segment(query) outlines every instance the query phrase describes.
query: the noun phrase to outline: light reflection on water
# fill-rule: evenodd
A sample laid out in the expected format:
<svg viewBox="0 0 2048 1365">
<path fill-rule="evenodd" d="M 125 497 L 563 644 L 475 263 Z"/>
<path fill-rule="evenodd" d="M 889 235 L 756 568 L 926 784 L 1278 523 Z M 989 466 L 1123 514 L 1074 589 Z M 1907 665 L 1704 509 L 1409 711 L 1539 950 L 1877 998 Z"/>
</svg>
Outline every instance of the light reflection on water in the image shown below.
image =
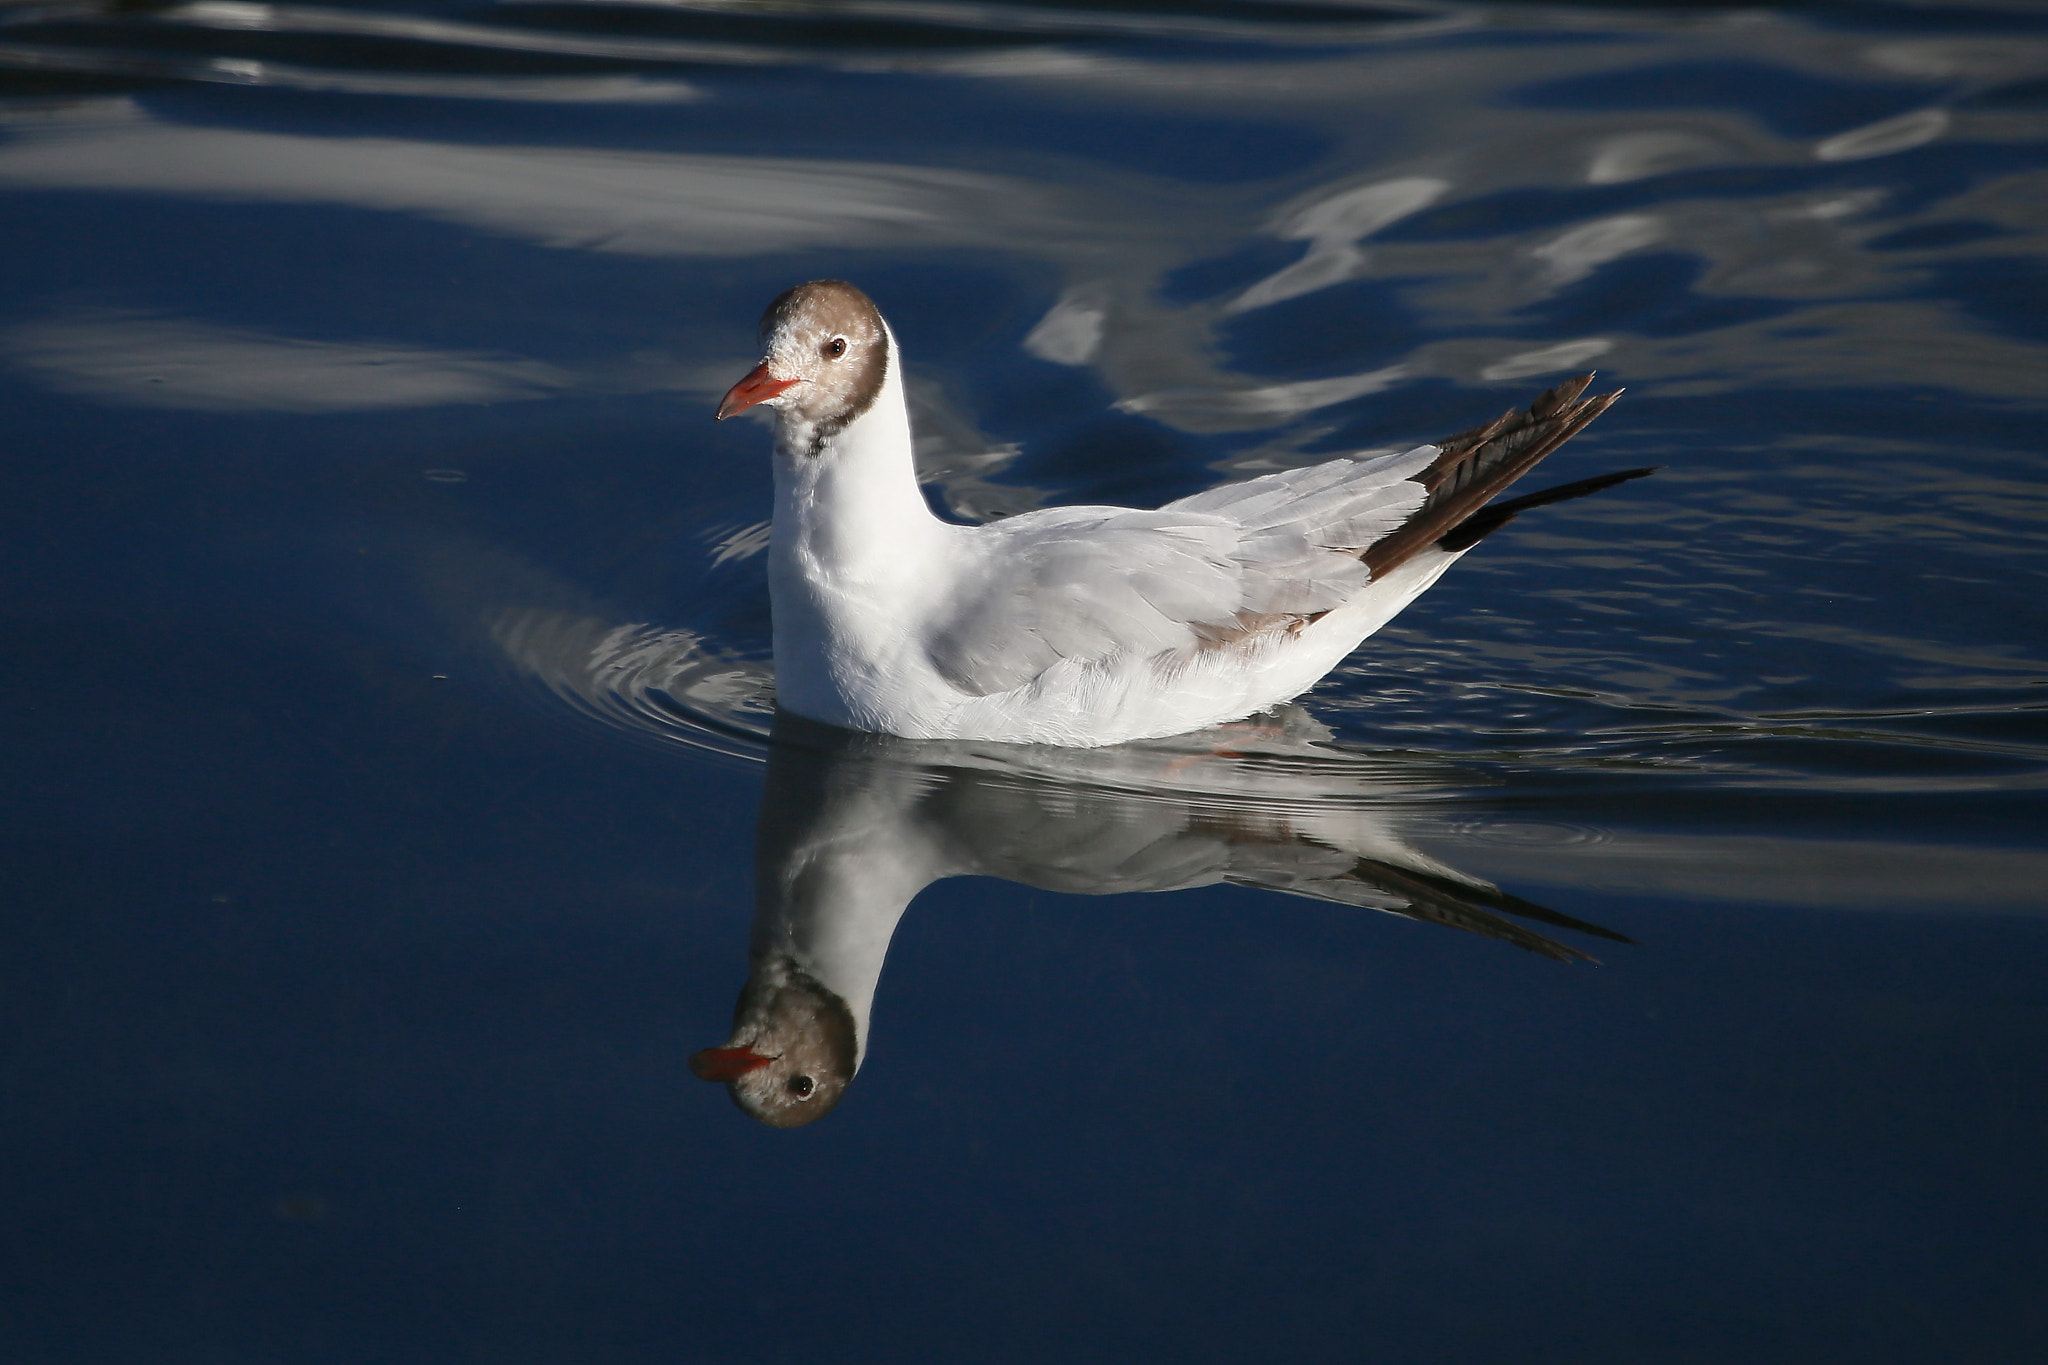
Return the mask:
<svg viewBox="0 0 2048 1365">
<path fill-rule="evenodd" d="M 1496 539 L 1306 699 L 1345 750 L 1456 758 L 1474 772 L 1642 771 L 1718 789 L 1925 793 L 2032 789 L 2041 782 L 2043 484 L 2030 440 L 2048 372 L 2048 336 L 2012 296 L 2038 283 L 2048 212 L 2039 99 L 2048 38 L 1868 35 L 1783 12 L 1215 7 L 1196 14 L 1019 8 L 743 12 L 713 5 L 433 13 L 206 3 L 8 16 L 0 53 L 28 90 L 0 113 L 0 191 L 373 214 L 570 258 L 627 257 L 666 272 L 647 317 L 563 314 L 538 327 L 495 327 L 488 293 L 386 307 L 372 332 L 290 306 L 289 291 L 183 292 L 143 274 L 24 294 L 0 325 L 0 353 L 19 382 L 106 405 L 257 417 L 655 401 L 682 457 L 715 487 L 721 461 L 761 462 L 759 430 L 712 434 L 698 419 L 743 365 L 760 291 L 816 269 L 873 275 L 906 343 L 922 469 L 952 515 L 979 520 L 1058 500 L 1154 501 L 1216 479 L 1443 435 L 1561 371 L 1596 362 L 1629 396 L 1564 458 L 1662 460 L 1657 481 L 1548 511 Z M 444 545 L 423 594 L 450 626 L 578 710 L 644 737 L 749 760 L 764 754 L 773 690 L 759 572 L 764 502 L 717 500 L 670 514 L 680 539 L 597 575 L 532 570 L 564 547 L 522 538 L 501 499 L 493 551 L 456 571 Z M 264 91 L 268 119 L 235 120 L 177 92 L 229 84 Z M 927 260 L 966 261 L 1007 281 L 985 301 L 916 273 Z M 554 125 L 528 112 L 618 105 L 667 123 Z M 938 96 L 989 110 L 978 141 L 924 117 Z M 403 74 L 333 57 L 326 41 L 395 44 Z M 668 590 L 645 616 L 592 604 L 657 580 Z M 1223 109 L 1244 135 L 1190 158 Z M 572 466 L 503 476 L 574 486 Z M 464 452 L 464 475 L 492 475 L 489 452 Z"/>
<path fill-rule="evenodd" d="M 50 1339 L 108 1360 L 176 1341 L 213 1360 L 374 1354 L 351 1311 L 439 1357 L 721 1359 L 1066 1357 L 1445 1359 L 2020 1359 L 2037 1331 L 2039 963 L 2048 504 L 2039 429 L 2048 380 L 2048 26 L 2026 7 L 1378 4 L 268 4 L 204 1 L 0 9 L 0 382 L 10 414 L 22 752 L 48 760 L 17 788 L 24 914 L 0 1004 L 19 1011 L 22 1184 L 56 1191 L 23 1224 L 60 1229 L 12 1265 Z M 775 736 L 765 597 L 766 431 L 708 420 L 774 292 L 828 274 L 868 287 L 903 338 L 920 465 L 935 506 L 975 521 L 1062 501 L 1155 504 L 1225 479 L 1444 436 L 1591 365 L 1628 395 L 1554 461 L 1556 478 L 1657 463 L 1658 477 L 1517 520 L 1269 728 L 1095 754 Z M 743 827 L 762 783 L 819 797 L 767 806 L 765 866 L 839 828 L 872 902 L 803 903 L 901 924 L 876 996 L 874 1050 L 847 1110 L 792 1148 L 718 1111 L 681 1070 L 742 979 Z M 1351 911 L 1372 908 L 1593 946 L 1607 966 L 1565 965 Z M 396 1282 L 491 1327 L 436 1328 Z M 1637 939 L 1612 948 L 1521 909 L 1548 910 Z M 263 1243 L 236 1208 L 331 1242 Z M 764 939 L 795 932 L 768 878 Z M 1074 908 L 1063 893 L 1184 891 Z M 286 1316 L 347 1300 L 317 1332 Z"/>
<path fill-rule="evenodd" d="M 926 381 L 923 459 L 956 512 L 981 517 L 1150 480 L 1238 474 L 1456 428 L 1488 411 L 1440 385 L 1516 386 L 1594 361 L 1632 392 L 1581 447 L 1669 461 L 1657 486 L 1558 511 L 1460 571 L 1469 586 L 1424 626 L 1405 619 L 1320 694 L 1355 742 L 1441 740 L 1494 728 L 1456 702 L 1471 687 L 1530 689 L 1581 704 L 1511 715 L 1509 754 L 1572 747 L 1591 729 L 1642 731 L 1636 712 L 1697 713 L 1710 737 L 1814 705 L 1792 678 L 1888 680 L 1841 714 L 1871 719 L 1863 737 L 1986 752 L 1984 735 L 1944 737 L 1942 717 L 2026 709 L 2047 667 L 2020 636 L 1987 648 L 1974 636 L 2005 575 L 2041 575 L 2040 488 L 2026 456 L 1999 441 L 1945 442 L 1920 414 L 1855 416 L 1865 394 L 2035 405 L 2048 361 L 2040 336 L 1983 288 L 1931 286 L 2037 260 L 2043 221 L 2038 114 L 2001 94 L 2048 70 L 2048 43 L 1853 37 L 1785 13 L 1632 15 L 1623 40 L 1563 41 L 1578 23 L 1557 13 L 1417 9 L 1357 17 L 1235 10 L 1206 18 L 991 9 L 968 25 L 995 47 L 945 51 L 962 18 L 859 11 L 878 44 L 854 57 L 813 46 L 801 16 L 687 39 L 688 7 L 602 34 L 511 6 L 497 20 L 199 3 L 147 12 L 112 29 L 16 22 L 10 50 L 27 69 L 135 78 L 133 46 L 153 34 L 212 34 L 220 55 L 165 54 L 163 72 L 303 89 L 308 79 L 238 48 L 284 35 L 375 35 L 448 61 L 489 51 L 629 63 L 633 82 L 688 70 L 691 111 L 743 95 L 720 70 L 858 70 L 867 112 L 777 74 L 783 108 L 751 114 L 775 154 L 518 142 L 452 115 L 435 136 L 234 127 L 137 95 L 24 102 L 0 145 L 0 187 L 338 207 L 425 218 L 554 250 L 707 261 L 825 251 L 851 274 L 860 260 L 988 251 L 1063 281 L 1016 342 L 1023 356 L 1094 378 L 1053 409 L 1016 405 L 1046 383 L 1015 350 L 949 356 L 884 296 Z M 541 400 L 576 393 L 715 394 L 744 354 L 750 298 L 666 309 L 669 350 L 562 357 L 378 336 L 300 334 L 244 316 L 184 316 L 113 286 L 87 308 L 61 294 L 18 310 L 4 343 L 18 376 L 76 394 L 145 407 L 284 413 Z M 917 91 L 873 82 L 912 68 L 1051 110 L 1142 115 L 1116 175 L 1084 154 L 916 143 L 916 161 L 877 159 L 861 138 L 916 106 Z M 1326 140 L 1312 169 L 1218 166 L 1199 183 L 1146 167 L 1173 117 L 1222 107 Z M 1118 411 L 1177 432 L 1170 471 L 1114 470 Z M 734 638 L 702 611 L 671 622 L 722 654 L 759 659 L 765 634 Z M 1955 584 L 1964 612 L 1898 619 L 1922 577 Z M 821 106 L 840 111 L 833 155 L 782 154 Z M 1715 108 L 1769 73 L 1811 97 Z M 1785 429 L 1707 422 L 1732 394 Z M 976 384 L 991 384 L 1001 429 L 953 409 Z M 1161 59 L 1105 41 L 1168 34 L 1195 45 Z M 512 86 L 492 98 L 545 105 L 563 93 Z M 1915 732 L 1887 725 L 1902 710 L 1933 719 Z M 1672 754 L 1669 714 L 1651 743 Z"/>
</svg>

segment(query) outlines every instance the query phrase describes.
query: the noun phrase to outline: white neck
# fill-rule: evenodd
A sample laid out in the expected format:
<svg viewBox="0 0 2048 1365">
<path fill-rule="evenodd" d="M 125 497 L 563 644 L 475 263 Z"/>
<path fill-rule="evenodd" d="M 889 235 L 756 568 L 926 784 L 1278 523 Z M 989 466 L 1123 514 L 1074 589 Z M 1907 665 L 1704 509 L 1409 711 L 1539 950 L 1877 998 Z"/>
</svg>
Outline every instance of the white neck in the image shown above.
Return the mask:
<svg viewBox="0 0 2048 1365">
<path fill-rule="evenodd" d="M 884 583 L 900 578 L 919 547 L 943 534 L 944 525 L 932 515 L 919 489 L 898 351 L 890 335 L 887 370 L 881 389 L 867 411 L 839 431 L 819 440 L 811 423 L 779 422 L 775 465 L 776 499 L 773 531 L 777 553 L 798 555 L 850 583 Z"/>
<path fill-rule="evenodd" d="M 757 966 L 785 956 L 844 1001 L 855 1022 L 858 1064 L 864 1057 L 873 1002 L 891 938 L 910 901 L 932 881 L 955 873 L 944 847 L 913 819 L 926 779 L 920 769 L 892 764 L 844 763 L 809 755 L 777 753 L 771 757 L 770 785 L 764 799 L 756 872 L 756 901 L 751 954 Z"/>
<path fill-rule="evenodd" d="M 810 423 L 778 422 L 775 464 L 776 496 L 769 563 L 778 695 L 783 705 L 803 716 L 852 728 L 873 728 L 872 719 L 847 713 L 844 698 L 869 692 L 859 674 L 880 670 L 906 645 L 907 632 L 945 576 L 933 572 L 954 529 L 931 514 L 918 484 L 898 353 L 891 335 L 885 381 L 866 413 L 820 441 Z"/>
</svg>

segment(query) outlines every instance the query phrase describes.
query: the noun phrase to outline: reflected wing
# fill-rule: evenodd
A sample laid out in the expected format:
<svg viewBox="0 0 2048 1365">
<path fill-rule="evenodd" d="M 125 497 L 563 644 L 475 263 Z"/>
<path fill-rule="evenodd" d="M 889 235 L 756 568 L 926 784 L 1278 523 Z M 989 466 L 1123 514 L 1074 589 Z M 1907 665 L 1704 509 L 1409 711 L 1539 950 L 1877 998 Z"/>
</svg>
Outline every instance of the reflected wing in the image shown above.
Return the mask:
<svg viewBox="0 0 2048 1365">
<path fill-rule="evenodd" d="M 1059 662 L 1184 655 L 1296 625 L 1344 603 L 1372 578 L 1362 553 L 1406 524 L 1429 496 L 1415 476 L 1439 456 L 1437 448 L 1427 447 L 1366 461 L 1343 459 L 1213 489 L 1153 511 L 1098 507 L 1045 508 L 979 530 L 976 547 L 983 572 L 969 575 L 927 648 L 935 667 L 961 690 L 982 696 L 1023 686 Z"/>
<path fill-rule="evenodd" d="M 1240 850 L 1224 879 L 1234 884 L 1254 886 L 1384 911 L 1493 938 L 1558 961 L 1597 959 L 1506 917 L 1511 915 L 1624 943 L 1633 942 L 1625 936 L 1505 893 L 1488 883 L 1439 875 L 1369 857 L 1357 857 L 1306 842 L 1294 845 Z"/>
</svg>

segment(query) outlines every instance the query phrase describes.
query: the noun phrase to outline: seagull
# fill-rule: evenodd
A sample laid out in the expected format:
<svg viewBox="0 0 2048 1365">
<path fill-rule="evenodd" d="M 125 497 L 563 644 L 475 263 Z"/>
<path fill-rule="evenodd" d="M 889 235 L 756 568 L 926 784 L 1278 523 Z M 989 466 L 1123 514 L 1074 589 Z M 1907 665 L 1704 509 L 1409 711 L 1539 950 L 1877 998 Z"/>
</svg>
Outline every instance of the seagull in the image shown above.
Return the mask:
<svg viewBox="0 0 2048 1365">
<path fill-rule="evenodd" d="M 718 420 L 761 406 L 775 412 L 775 498 L 768 560 L 777 704 L 795 715 L 845 729 L 910 738 L 1096 747 L 1177 735 L 1254 715 L 1303 694 L 1485 536 L 1525 509 L 1596 492 L 1654 469 L 1608 473 L 1499 503 L 1492 500 L 1606 409 L 1619 392 L 1585 397 L 1591 374 L 1562 383 L 1523 409 L 1436 444 L 1372 458 L 1343 458 L 1224 485 L 1149 510 L 1103 506 L 1052 506 L 981 526 L 946 523 L 929 510 L 916 477 L 899 345 L 869 296 L 845 281 L 817 280 L 794 287 L 772 301 L 761 322 L 764 359 L 723 396 Z"/>
</svg>

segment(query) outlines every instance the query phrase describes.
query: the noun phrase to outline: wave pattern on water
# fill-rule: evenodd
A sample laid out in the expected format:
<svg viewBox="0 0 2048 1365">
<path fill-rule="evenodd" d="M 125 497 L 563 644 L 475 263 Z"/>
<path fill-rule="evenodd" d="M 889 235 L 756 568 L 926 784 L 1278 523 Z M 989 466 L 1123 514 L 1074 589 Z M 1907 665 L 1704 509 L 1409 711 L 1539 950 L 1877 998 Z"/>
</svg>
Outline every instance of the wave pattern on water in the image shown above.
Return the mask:
<svg viewBox="0 0 2048 1365">
<path fill-rule="evenodd" d="M 1596 363 L 1630 395 L 1560 461 L 1667 464 L 1656 481 L 1524 520 L 1494 539 L 1312 696 L 1340 743 L 1502 764 L 1631 766 L 1724 784 L 1993 789 L 2038 783 L 2048 504 L 2037 441 L 2048 333 L 2026 301 L 2048 284 L 2048 26 L 2024 10 L 1985 11 L 1977 33 L 1920 32 L 1884 6 L 1829 11 L 1322 4 L 725 4 L 312 6 L 209 1 L 13 8 L 0 18 L 0 191 L 32 205 L 105 194 L 209 214 L 231 244 L 251 213 L 360 214 L 432 258 L 487 246 L 537 279 L 578 271 L 539 327 L 515 325 L 487 290 L 386 300 L 374 319 L 260 290 L 176 292 L 113 270 L 87 288 L 27 285 L 0 321 L 0 360 L 20 382 L 83 402 L 264 421 L 487 409 L 516 400 L 531 429 L 576 449 L 584 410 L 709 401 L 745 364 L 750 312 L 795 274 L 872 274 L 906 342 L 924 474 L 951 515 L 979 521 L 1055 501 L 1157 502 L 1210 481 L 1443 435 L 1562 371 Z M 628 580 L 666 582 L 672 602 L 630 627 L 575 615 L 493 618 L 502 647 L 577 708 L 651 735 L 737 754 L 756 752 L 771 693 L 756 573 L 765 501 L 682 513 L 665 552 L 706 563 L 668 576 L 593 551 L 643 509 L 624 491 L 569 540 L 602 568 L 577 586 L 603 599 Z M 578 484 L 580 465 L 511 467 L 465 450 L 471 500 L 517 477 L 492 533 L 532 554 L 539 508 Z M 740 429 L 684 452 L 704 489 L 720 486 L 720 461 L 759 460 L 760 432 Z M 620 490 L 654 485 L 649 456 L 612 449 Z M 600 264 L 633 283 L 596 298 L 579 286 Z M 932 99 L 976 118 L 933 120 Z"/>
</svg>

